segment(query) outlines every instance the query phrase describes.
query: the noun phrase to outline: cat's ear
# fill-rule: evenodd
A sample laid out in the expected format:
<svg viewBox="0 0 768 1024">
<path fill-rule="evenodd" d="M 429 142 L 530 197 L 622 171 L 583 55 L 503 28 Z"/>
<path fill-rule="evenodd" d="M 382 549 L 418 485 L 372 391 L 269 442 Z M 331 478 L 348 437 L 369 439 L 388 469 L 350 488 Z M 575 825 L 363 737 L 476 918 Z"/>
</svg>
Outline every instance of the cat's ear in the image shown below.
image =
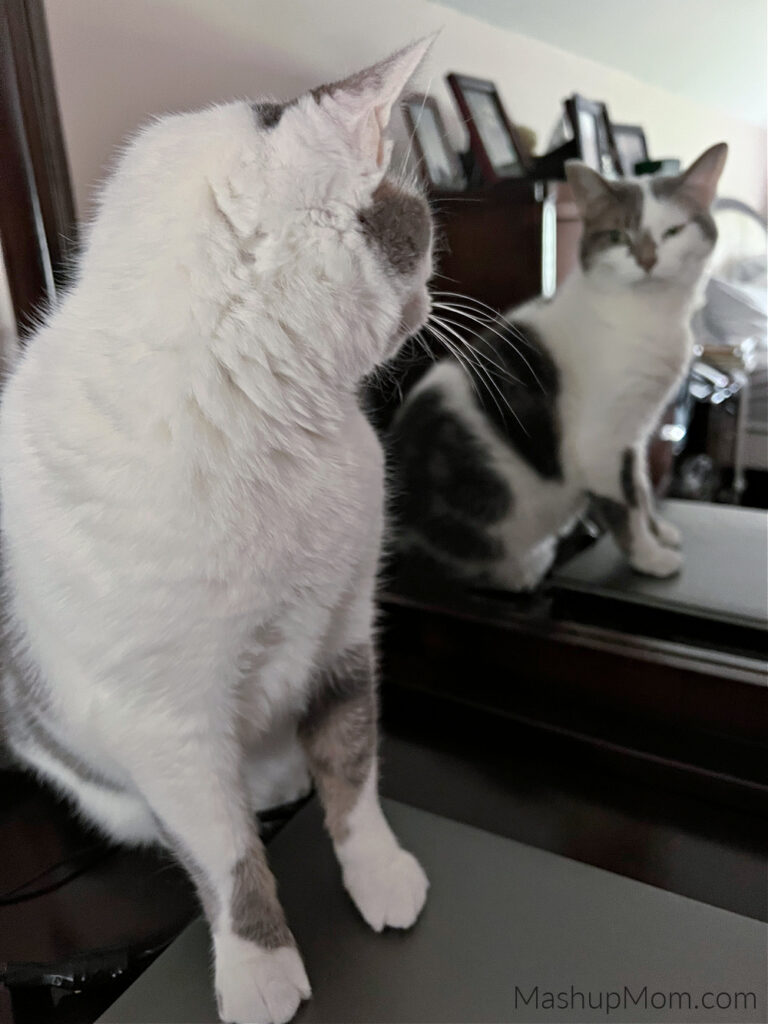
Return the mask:
<svg viewBox="0 0 768 1024">
<path fill-rule="evenodd" d="M 706 207 L 710 206 L 715 197 L 718 182 L 724 168 L 728 152 L 728 147 L 726 143 L 719 143 L 709 148 L 684 172 L 679 176 L 679 188 L 694 196 L 697 202 Z"/>
<path fill-rule="evenodd" d="M 416 41 L 374 65 L 339 82 L 312 90 L 313 97 L 338 123 L 350 140 L 361 161 L 383 167 L 389 157 L 389 148 L 385 143 L 385 136 L 394 106 L 408 81 L 430 48 L 437 35 L 433 34 Z"/>
<path fill-rule="evenodd" d="M 571 188 L 576 203 L 582 215 L 586 214 L 589 208 L 608 199 L 613 199 L 613 194 L 609 184 L 601 175 L 586 164 L 578 160 L 568 160 L 565 164 L 566 179 Z"/>
</svg>

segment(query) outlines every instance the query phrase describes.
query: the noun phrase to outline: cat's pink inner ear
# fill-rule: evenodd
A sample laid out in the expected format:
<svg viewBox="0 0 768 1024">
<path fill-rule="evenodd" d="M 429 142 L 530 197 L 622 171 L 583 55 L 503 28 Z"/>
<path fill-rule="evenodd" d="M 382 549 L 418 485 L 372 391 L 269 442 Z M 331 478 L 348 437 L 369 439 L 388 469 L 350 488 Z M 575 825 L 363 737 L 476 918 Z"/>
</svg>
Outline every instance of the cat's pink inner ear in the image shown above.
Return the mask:
<svg viewBox="0 0 768 1024">
<path fill-rule="evenodd" d="M 709 206 L 715 197 L 718 182 L 724 168 L 728 152 L 728 147 L 726 143 L 719 143 L 706 150 L 681 176 L 681 188 L 695 195 L 697 200 L 704 206 Z"/>
<path fill-rule="evenodd" d="M 385 158 L 386 148 L 382 139 L 389 125 L 393 108 L 408 81 L 432 45 L 436 36 L 432 35 L 416 41 L 374 65 L 337 83 L 314 90 L 315 98 L 327 107 L 348 131 L 361 157 L 380 166 Z"/>
<path fill-rule="evenodd" d="M 606 198 L 610 193 L 610 188 L 602 176 L 583 162 L 576 160 L 568 160 L 565 165 L 566 179 L 572 190 L 576 203 L 583 215 L 590 206 Z"/>
</svg>

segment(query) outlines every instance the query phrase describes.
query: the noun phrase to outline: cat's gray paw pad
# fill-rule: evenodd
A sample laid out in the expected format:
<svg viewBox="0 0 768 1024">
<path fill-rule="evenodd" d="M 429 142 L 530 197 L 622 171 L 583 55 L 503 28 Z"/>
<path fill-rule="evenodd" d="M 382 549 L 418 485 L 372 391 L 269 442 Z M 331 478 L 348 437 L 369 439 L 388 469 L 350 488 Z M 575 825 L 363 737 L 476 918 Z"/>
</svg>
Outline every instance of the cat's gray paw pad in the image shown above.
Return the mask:
<svg viewBox="0 0 768 1024">
<path fill-rule="evenodd" d="M 666 578 L 676 574 L 681 570 L 683 563 L 683 556 L 679 551 L 672 548 L 660 546 L 650 552 L 644 553 L 642 557 L 635 557 L 631 559 L 631 565 L 637 571 L 644 574 L 660 578 Z"/>
<path fill-rule="evenodd" d="M 311 990 L 301 958 L 297 950 L 288 946 L 268 950 L 232 936 L 222 948 L 217 945 L 216 968 L 216 990 L 220 1018 L 228 1024 L 285 1024 L 293 1018 L 302 1000 L 310 997 Z"/>
<path fill-rule="evenodd" d="M 399 848 L 384 858 L 368 858 L 364 861 L 347 863 L 344 868 L 344 884 L 363 917 L 373 930 L 379 932 L 385 927 L 407 929 L 414 924 L 424 906 L 429 882 L 418 861 L 408 852 Z"/>
</svg>

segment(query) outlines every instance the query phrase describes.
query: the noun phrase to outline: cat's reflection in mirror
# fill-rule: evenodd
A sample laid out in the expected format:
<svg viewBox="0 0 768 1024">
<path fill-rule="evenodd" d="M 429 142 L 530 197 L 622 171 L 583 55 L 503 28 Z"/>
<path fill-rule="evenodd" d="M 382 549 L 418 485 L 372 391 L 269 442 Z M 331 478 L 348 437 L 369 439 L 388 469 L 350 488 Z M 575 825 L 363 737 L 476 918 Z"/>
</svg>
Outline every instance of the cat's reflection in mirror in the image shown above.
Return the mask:
<svg viewBox="0 0 768 1024">
<path fill-rule="evenodd" d="M 609 181 L 578 161 L 567 164 L 567 177 L 584 223 L 579 265 L 551 301 L 535 300 L 513 310 L 468 345 L 461 361 L 446 357 L 430 369 L 409 394 L 393 425 L 393 451 L 400 497 L 398 543 L 401 554 L 458 577 L 515 590 L 534 589 L 551 566 L 559 540 L 591 504 L 636 571 L 662 578 L 675 574 L 682 566 L 680 531 L 657 516 L 645 462 L 649 437 L 690 363 L 693 344 L 689 321 L 717 235 L 710 209 L 728 152 L 725 143 L 708 149 L 680 176 Z"/>
</svg>

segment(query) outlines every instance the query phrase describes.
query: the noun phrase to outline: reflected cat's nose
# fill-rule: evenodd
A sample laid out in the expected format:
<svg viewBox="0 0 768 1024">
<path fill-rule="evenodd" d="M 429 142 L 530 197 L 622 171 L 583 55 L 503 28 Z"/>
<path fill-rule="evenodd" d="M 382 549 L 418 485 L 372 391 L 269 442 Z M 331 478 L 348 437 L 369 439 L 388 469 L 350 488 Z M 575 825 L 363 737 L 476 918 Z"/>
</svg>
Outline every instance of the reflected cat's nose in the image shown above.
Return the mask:
<svg viewBox="0 0 768 1024">
<path fill-rule="evenodd" d="M 655 265 L 657 261 L 657 246 L 650 233 L 646 231 L 641 237 L 634 249 L 634 254 L 636 261 L 640 267 L 649 273 Z"/>
</svg>

